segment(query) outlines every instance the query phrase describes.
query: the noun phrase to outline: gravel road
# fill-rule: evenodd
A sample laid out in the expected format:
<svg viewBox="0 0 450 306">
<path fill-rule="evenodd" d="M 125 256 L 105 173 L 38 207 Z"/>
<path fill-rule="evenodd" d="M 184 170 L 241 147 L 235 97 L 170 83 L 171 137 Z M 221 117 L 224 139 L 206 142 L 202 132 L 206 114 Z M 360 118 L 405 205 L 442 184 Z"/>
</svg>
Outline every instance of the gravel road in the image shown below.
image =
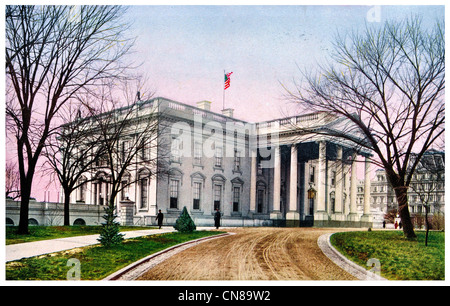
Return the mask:
<svg viewBox="0 0 450 306">
<path fill-rule="evenodd" d="M 342 269 L 325 256 L 317 244 L 317 238 L 323 234 L 339 231 L 345 231 L 345 229 L 317 228 L 234 228 L 225 230 L 236 234 L 204 242 L 174 255 L 148 270 L 140 276 L 138 280 L 355 280 L 357 279 Z"/>
</svg>

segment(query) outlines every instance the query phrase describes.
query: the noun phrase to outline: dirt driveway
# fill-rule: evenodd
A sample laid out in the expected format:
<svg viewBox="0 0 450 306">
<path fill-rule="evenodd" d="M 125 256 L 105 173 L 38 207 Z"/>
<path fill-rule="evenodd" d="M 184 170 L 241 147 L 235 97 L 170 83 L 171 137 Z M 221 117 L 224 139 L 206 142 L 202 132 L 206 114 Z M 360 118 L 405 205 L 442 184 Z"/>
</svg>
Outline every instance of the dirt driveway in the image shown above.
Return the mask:
<svg viewBox="0 0 450 306">
<path fill-rule="evenodd" d="M 327 233 L 346 230 L 344 229 L 316 228 L 234 228 L 226 230 L 236 234 L 230 236 L 205 242 L 174 255 L 155 267 L 140 276 L 139 280 L 356 280 L 353 276 L 340 268 L 324 255 L 318 246 L 317 240 L 320 235 Z"/>
</svg>

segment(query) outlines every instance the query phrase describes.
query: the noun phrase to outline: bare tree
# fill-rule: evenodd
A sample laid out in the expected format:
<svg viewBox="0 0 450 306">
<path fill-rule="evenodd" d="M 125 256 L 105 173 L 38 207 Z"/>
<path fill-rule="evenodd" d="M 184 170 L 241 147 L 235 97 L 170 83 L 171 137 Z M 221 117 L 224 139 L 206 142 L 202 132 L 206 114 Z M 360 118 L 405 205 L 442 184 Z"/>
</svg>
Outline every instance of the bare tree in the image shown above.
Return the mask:
<svg viewBox="0 0 450 306">
<path fill-rule="evenodd" d="M 106 174 L 105 180 L 108 185 L 107 203 L 104 228 L 100 238 L 101 244 L 108 245 L 118 236 L 118 224 L 114 221 L 115 217 L 116 205 L 118 195 L 132 184 L 147 184 L 151 178 L 166 170 L 164 164 L 165 159 L 158 148 L 162 146 L 160 136 L 163 131 L 159 123 L 161 114 L 157 103 L 151 100 L 140 100 L 144 96 L 148 99 L 152 93 L 145 92 L 140 85 L 132 86 L 125 82 L 124 84 L 125 100 L 133 96 L 133 101 L 127 105 L 122 106 L 121 97 L 116 94 L 121 91 L 114 84 L 110 84 L 110 88 L 101 95 L 103 100 L 95 108 L 91 108 L 90 118 L 99 137 L 97 149 L 101 151 L 96 167 L 92 169 L 95 173 L 102 172 Z M 131 88 L 134 96 L 129 93 Z M 130 173 L 136 173 L 132 177 Z M 137 88 L 140 90 L 132 90 Z M 119 238 L 116 242 L 120 242 Z"/>
<path fill-rule="evenodd" d="M 54 122 L 55 116 L 63 105 L 81 91 L 88 91 L 99 85 L 104 78 L 119 78 L 127 67 L 122 60 L 133 44 L 133 40 L 123 37 L 128 27 L 120 19 L 124 11 L 123 7 L 113 6 L 6 6 L 6 24 L 5 28 L 6 40 L 6 78 L 8 95 L 6 101 L 7 126 L 8 132 L 14 135 L 17 146 L 18 163 L 20 175 L 21 203 L 18 233 L 23 234 L 28 233 L 28 208 L 32 184 L 37 164 L 47 140 L 57 126 Z"/>
<path fill-rule="evenodd" d="M 49 135 L 47 144 L 44 148 L 43 154 L 46 160 L 44 173 L 51 176 L 56 176 L 64 192 L 64 225 L 70 225 L 70 199 L 72 192 L 79 188 L 83 190 L 86 185 L 93 178 L 83 175 L 87 172 L 95 165 L 101 152 L 97 148 L 100 137 L 95 131 L 88 117 L 86 118 L 87 111 L 83 112 L 81 105 L 66 104 L 61 109 L 58 116 L 65 123 L 51 135 Z"/>
<path fill-rule="evenodd" d="M 420 18 L 416 17 L 400 22 L 387 22 L 377 28 L 366 28 L 362 34 L 354 33 L 344 36 L 337 35 L 334 44 L 334 51 L 331 56 L 332 62 L 319 67 L 318 73 L 304 72 L 304 83 L 297 84 L 294 91 L 287 89 L 287 97 L 304 109 L 327 112 L 347 119 L 352 124 L 345 124 L 340 131 L 332 130 L 331 135 L 353 141 L 358 145 L 374 151 L 374 161 L 386 171 L 388 180 L 395 191 L 405 236 L 413 239 L 415 235 L 408 208 L 407 191 L 411 181 L 413 171 L 424 153 L 444 133 L 445 111 L 444 95 L 445 85 L 445 49 L 443 21 L 438 21 L 433 28 L 425 28 Z M 354 135 L 362 135 L 365 141 L 357 141 Z M 411 163 L 411 154 L 417 152 L 417 159 Z"/>
</svg>

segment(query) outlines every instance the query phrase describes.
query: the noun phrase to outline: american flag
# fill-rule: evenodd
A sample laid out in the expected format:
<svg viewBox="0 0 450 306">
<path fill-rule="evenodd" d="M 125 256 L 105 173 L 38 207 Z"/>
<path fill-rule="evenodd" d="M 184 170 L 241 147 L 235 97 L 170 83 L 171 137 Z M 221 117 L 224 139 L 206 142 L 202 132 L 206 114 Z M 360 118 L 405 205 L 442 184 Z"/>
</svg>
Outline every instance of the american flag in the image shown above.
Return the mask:
<svg viewBox="0 0 450 306">
<path fill-rule="evenodd" d="M 224 86 L 224 90 L 230 87 L 230 75 L 234 72 L 229 72 L 231 73 L 225 73 L 224 80 L 225 78 L 224 83 L 225 81 Z"/>
</svg>

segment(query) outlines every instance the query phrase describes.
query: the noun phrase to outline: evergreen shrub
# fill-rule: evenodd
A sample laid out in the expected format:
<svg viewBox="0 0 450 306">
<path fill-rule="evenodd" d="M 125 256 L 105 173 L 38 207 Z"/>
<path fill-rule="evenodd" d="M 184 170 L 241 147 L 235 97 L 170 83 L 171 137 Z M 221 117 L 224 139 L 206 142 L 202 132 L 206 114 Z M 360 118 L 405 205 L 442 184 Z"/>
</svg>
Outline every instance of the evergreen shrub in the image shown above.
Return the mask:
<svg viewBox="0 0 450 306">
<path fill-rule="evenodd" d="M 180 232 L 192 232 L 196 230 L 196 226 L 189 214 L 186 208 L 187 207 L 184 207 L 181 213 L 174 226 L 175 229 Z"/>
</svg>

